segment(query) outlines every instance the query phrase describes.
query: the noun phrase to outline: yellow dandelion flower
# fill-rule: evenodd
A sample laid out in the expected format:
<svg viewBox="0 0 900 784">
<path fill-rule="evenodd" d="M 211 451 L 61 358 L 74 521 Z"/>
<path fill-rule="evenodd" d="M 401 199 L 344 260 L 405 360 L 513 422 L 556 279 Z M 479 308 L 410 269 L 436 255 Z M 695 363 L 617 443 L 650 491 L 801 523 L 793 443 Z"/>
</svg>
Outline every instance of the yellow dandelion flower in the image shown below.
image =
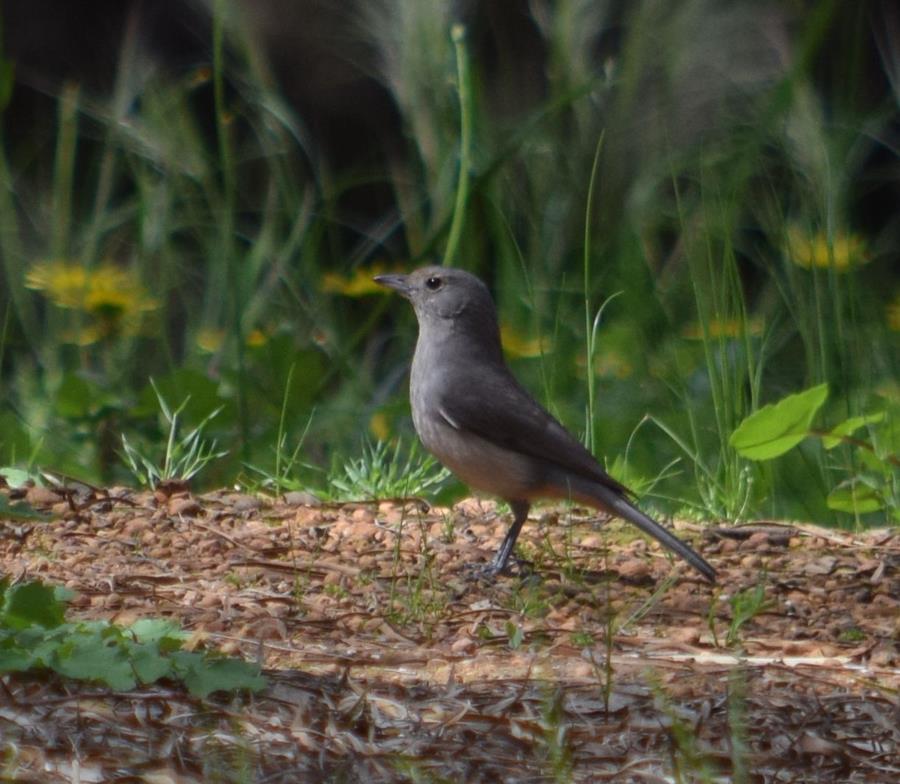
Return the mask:
<svg viewBox="0 0 900 784">
<path fill-rule="evenodd" d="M 212 77 L 212 69 L 208 66 L 201 66 L 196 68 L 190 76 L 189 87 L 196 87 L 204 85 L 210 81 Z"/>
<path fill-rule="evenodd" d="M 159 307 L 159 302 L 148 293 L 133 270 L 123 268 L 107 262 L 90 271 L 88 288 L 83 306 L 86 312 L 99 314 L 118 313 L 126 316 L 154 310 Z"/>
<path fill-rule="evenodd" d="M 79 308 L 85 297 L 89 287 L 88 271 L 82 266 L 63 261 L 52 261 L 36 264 L 25 274 L 25 287 L 43 292 L 46 297 L 56 305 L 66 308 Z"/>
<path fill-rule="evenodd" d="M 900 292 L 898 292 L 891 303 L 886 306 L 886 314 L 888 327 L 891 331 L 900 332 Z"/>
<path fill-rule="evenodd" d="M 245 342 L 248 347 L 259 347 L 265 344 L 268 340 L 268 336 L 262 329 L 253 329 L 246 337 Z"/>
<path fill-rule="evenodd" d="M 376 263 L 366 267 L 359 267 L 355 269 L 352 275 L 348 276 L 337 273 L 325 273 L 322 278 L 321 285 L 322 291 L 352 297 L 361 297 L 373 294 L 379 294 L 390 293 L 384 288 L 373 281 L 374 276 L 395 270 L 389 270 L 384 263 Z"/>
<path fill-rule="evenodd" d="M 552 345 L 550 340 L 542 337 L 534 338 L 527 338 L 516 331 L 509 324 L 503 324 L 500 329 L 501 335 L 501 341 L 506 352 L 509 356 L 521 358 L 531 358 L 540 356 L 551 352 Z"/>
<path fill-rule="evenodd" d="M 369 429 L 373 436 L 379 441 L 386 441 L 390 434 L 390 428 L 387 417 L 384 413 L 379 412 L 372 415 L 369 422 Z"/>
<path fill-rule="evenodd" d="M 159 302 L 148 294 L 134 271 L 108 262 L 89 269 L 80 264 L 67 261 L 58 260 L 35 264 L 26 275 L 26 287 L 43 292 L 51 302 L 63 308 L 82 310 L 87 313 L 105 313 L 109 311 L 135 313 L 153 310 L 159 306 Z"/>
<path fill-rule="evenodd" d="M 212 354 L 221 350 L 226 340 L 226 331 L 221 329 L 205 327 L 199 330 L 196 335 L 195 342 L 202 351 Z M 257 328 L 252 330 L 245 336 L 244 343 L 248 348 L 256 348 L 266 344 L 270 336 L 262 329 Z"/>
<path fill-rule="evenodd" d="M 625 379 L 632 375 L 634 369 L 632 363 L 620 353 L 615 351 L 607 351 L 595 356 L 593 364 L 595 375 L 608 378 Z"/>
<path fill-rule="evenodd" d="M 797 226 L 790 226 L 787 231 L 787 253 L 791 261 L 804 269 L 821 268 L 844 272 L 868 262 L 869 258 L 863 239 L 859 235 L 843 232 L 836 233 L 831 239 L 823 232 L 819 231 L 812 235 Z"/>
<path fill-rule="evenodd" d="M 713 339 L 724 338 L 739 338 L 746 335 L 756 336 L 762 334 L 764 324 L 760 318 L 753 318 L 745 321 L 734 319 L 711 319 L 707 325 L 708 336 Z M 702 327 L 698 322 L 692 322 L 683 329 L 682 333 L 684 337 L 691 339 L 702 339 L 704 335 Z"/>
<path fill-rule="evenodd" d="M 195 340 L 198 347 L 203 351 L 212 354 L 220 350 L 224 342 L 224 331 L 220 329 L 208 328 L 202 328 L 197 332 Z"/>
<path fill-rule="evenodd" d="M 107 261 L 91 268 L 66 260 L 54 260 L 36 264 L 26 273 L 25 283 L 28 288 L 42 292 L 47 299 L 60 308 L 82 311 L 89 319 L 73 333 L 64 333 L 64 338 L 79 345 L 88 345 L 101 339 L 124 335 L 135 335 L 139 333 L 143 322 L 143 314 L 159 308 L 159 302 L 146 291 L 135 271 Z"/>
<path fill-rule="evenodd" d="M 65 329 L 60 332 L 60 339 L 64 343 L 81 347 L 86 347 L 96 343 L 108 336 L 98 324 L 92 324 L 73 329 Z"/>
</svg>

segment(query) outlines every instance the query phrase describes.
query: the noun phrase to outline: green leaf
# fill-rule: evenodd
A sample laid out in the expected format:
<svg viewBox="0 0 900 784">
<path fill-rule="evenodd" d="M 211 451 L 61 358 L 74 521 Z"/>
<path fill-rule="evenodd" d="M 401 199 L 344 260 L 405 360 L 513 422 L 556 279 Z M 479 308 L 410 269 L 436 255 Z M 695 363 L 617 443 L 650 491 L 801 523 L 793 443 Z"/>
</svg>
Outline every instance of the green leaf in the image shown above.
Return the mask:
<svg viewBox="0 0 900 784">
<path fill-rule="evenodd" d="M 59 645 L 51 665 L 54 670 L 65 676 L 77 679 L 100 682 L 115 690 L 128 690 L 134 688 L 137 682 L 131 660 L 120 628 L 108 625 L 102 626 L 91 622 L 78 625 Z"/>
<path fill-rule="evenodd" d="M 508 637 L 508 646 L 513 650 L 519 649 L 524 639 L 524 629 L 511 621 L 507 621 L 506 626 L 506 630 Z"/>
<path fill-rule="evenodd" d="M 266 685 L 266 680 L 259 672 L 259 668 L 255 665 L 237 658 L 211 658 L 195 652 L 180 651 L 173 654 L 177 669 L 189 691 L 195 696 L 205 697 L 216 691 L 232 691 L 238 689 L 247 689 L 253 691 L 262 690 Z"/>
<path fill-rule="evenodd" d="M 43 585 L 36 582 L 8 587 L 8 582 L 0 577 L 0 672 L 52 670 L 68 678 L 98 682 L 118 691 L 133 689 L 138 683 L 149 684 L 164 678 L 181 679 L 193 694 L 204 697 L 215 691 L 245 689 L 257 691 L 267 686 L 257 666 L 239 659 L 222 657 L 205 653 L 179 650 L 188 635 L 168 619 L 146 619 L 137 621 L 130 627 L 122 627 L 102 620 L 62 623 L 64 602 L 73 595 L 68 589 Z"/>
<path fill-rule="evenodd" d="M 0 578 L 0 673 L 48 668 L 66 677 L 103 683 L 114 690 L 130 690 L 139 682 L 149 684 L 163 678 L 181 678 L 192 693 L 203 697 L 214 691 L 242 689 L 258 690 L 266 687 L 257 667 L 239 659 L 220 658 L 202 653 L 179 650 L 188 635 L 167 619 L 141 619 L 129 627 L 122 627 L 103 621 L 85 621 L 75 624 L 63 622 L 65 602 L 74 594 L 67 589 L 34 582 L 9 587 L 6 580 Z"/>
<path fill-rule="evenodd" d="M 850 418 L 830 429 L 829 434 L 822 437 L 823 445 L 827 451 L 834 448 L 843 442 L 842 436 L 848 436 L 862 427 L 883 421 L 885 414 L 883 411 L 878 413 L 853 417 Z"/>
<path fill-rule="evenodd" d="M 14 585 L 6 591 L 0 616 L 4 625 L 17 629 L 24 629 L 35 624 L 49 630 L 63 623 L 65 606 L 56 590 L 52 587 L 36 582 Z"/>
<path fill-rule="evenodd" d="M 74 373 L 68 373 L 63 376 L 57 392 L 55 407 L 56 412 L 61 416 L 67 419 L 76 420 L 90 418 L 113 399 L 108 393 L 105 388 L 82 376 Z"/>
<path fill-rule="evenodd" d="M 18 633 L 16 639 L 23 649 L 30 653 L 33 661 L 32 668 L 43 667 L 51 667 L 59 645 L 73 632 L 74 624 L 65 623 L 51 630 L 48 630 L 38 626 L 33 626 Z"/>
<path fill-rule="evenodd" d="M 0 632 L 0 673 L 25 671 L 31 668 L 35 662 L 33 651 L 21 644 L 16 635 Z"/>
<path fill-rule="evenodd" d="M 827 506 L 832 510 L 856 514 L 862 514 L 882 511 L 885 507 L 885 503 L 881 493 L 864 482 L 857 480 L 851 480 L 852 484 L 839 486 L 829 493 L 826 500 Z"/>
<path fill-rule="evenodd" d="M 167 619 L 159 619 L 148 618 L 136 620 L 129 628 L 139 643 L 156 643 L 161 649 L 176 650 L 180 648 L 183 642 L 189 638 L 190 634 L 180 629 L 177 624 Z"/>
<path fill-rule="evenodd" d="M 0 468 L 0 474 L 5 480 L 8 486 L 12 488 L 21 488 L 25 486 L 28 481 L 32 479 L 32 475 L 27 471 L 13 467 Z"/>
<path fill-rule="evenodd" d="M 873 472 L 873 473 L 882 475 L 886 477 L 890 476 L 893 470 L 890 463 L 886 457 L 882 457 L 866 449 L 858 449 L 855 453 L 856 460 L 860 463 L 861 467 Z"/>
<path fill-rule="evenodd" d="M 8 497 L 4 495 L 0 495 L 0 519 L 41 522 L 48 522 L 54 519 L 53 515 L 50 515 L 38 512 L 25 502 L 10 503 Z"/>
<path fill-rule="evenodd" d="M 130 656 L 135 674 L 142 684 L 149 684 L 154 683 L 162 678 L 172 676 L 173 663 L 170 657 L 161 655 L 157 642 L 132 644 L 130 651 Z"/>
<path fill-rule="evenodd" d="M 23 424 L 22 419 L 12 411 L 0 411 L 0 452 L 9 463 L 22 462 L 34 459 L 36 450 L 29 431 Z M 13 471 L 18 469 L 1 468 L 0 472 Z M 7 481 L 13 486 L 21 486 L 21 484 L 13 485 L 7 475 Z M 41 437 L 37 434 L 36 438 L 39 444 Z"/>
<path fill-rule="evenodd" d="M 828 396 L 828 384 L 822 384 L 763 407 L 742 421 L 731 435 L 728 443 L 743 457 L 759 461 L 772 459 L 786 452 L 801 442 L 807 436 L 813 418 Z"/>
<path fill-rule="evenodd" d="M 887 460 L 894 460 L 900 453 L 900 415 L 900 401 L 886 401 L 885 419 L 869 430 L 877 456 Z"/>
</svg>

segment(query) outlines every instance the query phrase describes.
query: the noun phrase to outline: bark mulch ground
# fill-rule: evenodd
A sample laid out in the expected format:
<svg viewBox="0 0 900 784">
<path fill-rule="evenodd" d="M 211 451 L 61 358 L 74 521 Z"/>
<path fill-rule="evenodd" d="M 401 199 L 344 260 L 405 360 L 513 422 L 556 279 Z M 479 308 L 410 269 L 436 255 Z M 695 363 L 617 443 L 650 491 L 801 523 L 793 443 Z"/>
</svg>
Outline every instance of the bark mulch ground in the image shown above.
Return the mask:
<svg viewBox="0 0 900 784">
<path fill-rule="evenodd" d="M 724 529 L 676 524 L 720 571 L 720 585 L 712 588 L 625 525 L 604 525 L 581 510 L 537 510 L 520 540 L 529 564 L 490 583 L 477 576 L 504 535 L 508 519 L 493 503 L 468 500 L 450 509 L 430 509 L 416 501 L 321 506 L 300 495 L 277 502 L 229 492 L 193 495 L 82 488 L 67 495 L 34 487 L 25 494 L 33 507 L 55 513 L 51 523 L 0 518 L 0 575 L 66 585 L 77 593 L 69 616 L 129 623 L 141 617 L 170 617 L 219 648 L 261 662 L 270 686 L 257 695 L 216 695 L 203 701 L 170 683 L 123 694 L 41 673 L 0 677 L 0 780 L 47 782 L 363 781 L 542 782 L 595 781 L 900 782 L 900 535 L 897 529 L 851 533 L 772 523 Z"/>
</svg>

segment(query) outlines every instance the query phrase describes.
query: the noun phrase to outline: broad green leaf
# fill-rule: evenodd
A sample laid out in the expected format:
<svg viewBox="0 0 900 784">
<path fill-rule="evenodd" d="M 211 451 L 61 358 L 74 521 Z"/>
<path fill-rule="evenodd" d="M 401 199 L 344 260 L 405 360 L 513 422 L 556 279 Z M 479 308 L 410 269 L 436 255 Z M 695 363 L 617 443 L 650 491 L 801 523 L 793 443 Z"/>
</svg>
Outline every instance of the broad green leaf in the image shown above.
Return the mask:
<svg viewBox="0 0 900 784">
<path fill-rule="evenodd" d="M 21 644 L 17 635 L 7 632 L 6 634 L 0 633 L 0 673 L 23 671 L 30 669 L 34 663 L 34 656 L 32 651 Z"/>
<path fill-rule="evenodd" d="M 27 471 L 13 467 L 0 468 L 0 474 L 11 488 L 19 488 L 24 487 L 27 482 L 32 479 L 32 475 Z"/>
<path fill-rule="evenodd" d="M 827 384 L 823 384 L 789 396 L 773 404 L 766 405 L 743 420 L 731 435 L 728 443 L 743 457 L 759 461 L 772 459 L 785 453 L 806 438 L 814 416 L 827 399 L 828 389 Z"/>
<path fill-rule="evenodd" d="M 34 459 L 35 444 L 32 439 L 32 432 L 27 429 L 23 422 L 22 417 L 11 410 L 0 410 L 0 454 L 6 462 L 13 463 Z M 35 435 L 35 439 L 39 444 L 41 439 L 39 435 Z M 4 467 L 1 471 L 7 471 Z"/>
<path fill-rule="evenodd" d="M 190 637 L 189 632 L 182 631 L 178 624 L 166 618 L 141 618 L 128 627 L 138 642 L 159 642 L 167 638 L 171 638 L 178 641 L 179 647 L 183 641 Z"/>
<path fill-rule="evenodd" d="M 851 485 L 837 487 L 829 493 L 826 500 L 828 507 L 833 510 L 855 514 L 862 514 L 880 511 L 886 507 L 881 494 L 866 484 L 857 482 Z"/>
<path fill-rule="evenodd" d="M 860 466 L 879 475 L 889 476 L 892 471 L 891 465 L 887 459 L 883 458 L 867 449 L 861 448 L 855 451 L 855 459 L 862 465 Z"/>
<path fill-rule="evenodd" d="M 90 631 L 76 631 L 58 647 L 55 659 L 52 664 L 53 669 L 65 676 L 77 679 L 101 682 L 116 690 L 127 690 L 135 688 L 136 680 L 131 660 L 117 630 L 110 626 L 106 635 L 99 635 Z"/>
<path fill-rule="evenodd" d="M 885 413 L 885 419 L 870 430 L 876 453 L 883 458 L 890 459 L 900 455 L 900 403 L 889 402 L 888 407 Z"/>
<path fill-rule="evenodd" d="M 0 495 L 0 519 L 40 522 L 48 522 L 54 519 L 52 515 L 41 513 L 35 510 L 26 502 L 11 503 L 6 495 Z"/>
<path fill-rule="evenodd" d="M 54 588 L 37 582 L 14 585 L 6 591 L 1 618 L 4 625 L 14 628 L 21 629 L 36 625 L 49 629 L 59 626 L 64 620 L 64 604 L 60 600 Z"/>
<path fill-rule="evenodd" d="M 857 430 L 869 424 L 881 422 L 885 415 L 883 411 L 878 413 L 853 417 L 849 418 L 831 429 L 828 435 L 822 437 L 823 445 L 827 451 L 832 449 L 842 443 L 842 436 L 848 436 Z"/>
<path fill-rule="evenodd" d="M 106 396 L 105 390 L 93 382 L 75 373 L 68 373 L 63 376 L 57 392 L 55 410 L 61 416 L 67 419 L 80 419 L 87 418 L 97 411 Z"/>
<path fill-rule="evenodd" d="M 130 656 L 135 673 L 142 684 L 151 684 L 162 678 L 172 676 L 173 663 L 171 658 L 160 653 L 157 643 L 132 644 L 130 650 Z"/>
<path fill-rule="evenodd" d="M 173 654 L 172 658 L 176 661 L 177 669 L 189 691 L 196 696 L 205 697 L 216 691 L 232 691 L 238 689 L 257 691 L 264 689 L 267 681 L 259 672 L 259 668 L 255 665 L 237 658 L 211 658 L 195 652 L 180 651 Z"/>
<path fill-rule="evenodd" d="M 59 602 L 65 604 L 71 601 L 77 595 L 76 592 L 62 585 L 55 585 L 53 587 L 55 599 Z"/>
<path fill-rule="evenodd" d="M 6 579 L 0 578 L 0 672 L 53 670 L 65 677 L 102 683 L 117 691 L 133 689 L 138 683 L 149 684 L 164 678 L 181 679 L 194 695 L 205 696 L 215 691 L 260 690 L 267 685 L 257 666 L 241 660 L 179 649 L 189 635 L 168 619 L 146 619 L 137 621 L 130 627 L 123 627 L 101 620 L 66 623 L 62 621 L 65 601 L 74 594 L 66 588 L 33 582 L 9 587 Z"/>
<path fill-rule="evenodd" d="M 21 672 L 31 669 L 34 663 L 33 658 L 31 654 L 18 647 L 8 649 L 0 648 L 0 673 Z"/>
<path fill-rule="evenodd" d="M 72 633 L 74 628 L 73 624 L 65 623 L 51 630 L 36 626 L 24 630 L 17 635 L 17 639 L 24 649 L 31 653 L 33 661 L 33 667 L 51 667 L 55 658 L 57 650 L 62 642 Z"/>
</svg>

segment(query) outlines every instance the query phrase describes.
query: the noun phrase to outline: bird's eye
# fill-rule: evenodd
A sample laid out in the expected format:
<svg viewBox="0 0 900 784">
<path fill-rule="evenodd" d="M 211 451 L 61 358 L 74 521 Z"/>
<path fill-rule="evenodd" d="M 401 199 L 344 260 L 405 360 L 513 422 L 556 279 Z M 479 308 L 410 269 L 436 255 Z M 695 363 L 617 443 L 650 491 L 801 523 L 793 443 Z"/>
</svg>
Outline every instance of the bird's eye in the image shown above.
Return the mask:
<svg viewBox="0 0 900 784">
<path fill-rule="evenodd" d="M 440 289 L 443 284 L 443 280 L 437 276 L 430 276 L 425 282 L 426 287 L 430 290 L 433 291 Z"/>
</svg>

